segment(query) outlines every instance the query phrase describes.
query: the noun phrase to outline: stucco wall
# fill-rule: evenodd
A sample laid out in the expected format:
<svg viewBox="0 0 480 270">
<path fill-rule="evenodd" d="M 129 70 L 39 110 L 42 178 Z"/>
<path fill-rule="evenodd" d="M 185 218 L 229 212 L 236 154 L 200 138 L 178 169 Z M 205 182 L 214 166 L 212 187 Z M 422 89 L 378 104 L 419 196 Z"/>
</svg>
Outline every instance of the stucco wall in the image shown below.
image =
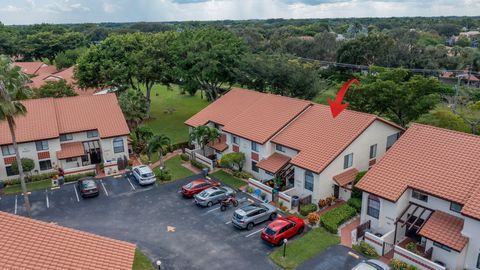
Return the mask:
<svg viewBox="0 0 480 270">
<path fill-rule="evenodd" d="M 124 152 L 116 153 L 114 153 L 113 146 L 113 140 L 117 138 L 117 137 L 109 138 L 104 139 L 100 140 L 100 146 L 102 151 L 103 159 L 106 163 L 110 161 L 115 162 L 118 158 L 122 158 L 126 155 L 128 159 L 128 151 L 127 136 L 121 136 L 123 137 L 118 137 L 123 139 L 124 148 Z"/>
<path fill-rule="evenodd" d="M 480 221 L 465 216 L 464 225 L 463 229 L 462 234 L 470 238 L 466 252 L 465 268 L 470 269 L 477 269 L 476 266 L 477 261 L 480 255 Z"/>
</svg>

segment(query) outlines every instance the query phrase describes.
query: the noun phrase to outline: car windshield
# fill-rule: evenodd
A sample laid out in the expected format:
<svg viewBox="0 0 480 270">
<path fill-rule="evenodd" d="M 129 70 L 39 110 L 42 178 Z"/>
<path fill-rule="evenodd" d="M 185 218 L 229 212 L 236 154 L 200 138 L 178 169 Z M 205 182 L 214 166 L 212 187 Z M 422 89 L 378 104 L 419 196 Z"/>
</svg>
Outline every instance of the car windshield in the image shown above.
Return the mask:
<svg viewBox="0 0 480 270">
<path fill-rule="evenodd" d="M 91 188 L 95 188 L 96 186 L 95 182 L 91 180 L 87 181 L 82 181 L 82 184 L 83 188 L 87 189 Z"/>
<path fill-rule="evenodd" d="M 151 173 L 144 173 L 143 172 L 142 177 L 150 177 L 154 176 L 154 174 L 150 172 Z"/>
<path fill-rule="evenodd" d="M 191 183 L 189 183 L 184 186 L 184 187 L 188 189 L 192 187 L 194 185 Z"/>
<path fill-rule="evenodd" d="M 208 192 L 205 190 L 203 191 L 200 193 L 199 192 L 199 197 L 204 197 L 208 196 Z"/>
<path fill-rule="evenodd" d="M 273 236 L 276 234 L 276 231 L 268 227 L 265 229 L 265 234 Z"/>
</svg>

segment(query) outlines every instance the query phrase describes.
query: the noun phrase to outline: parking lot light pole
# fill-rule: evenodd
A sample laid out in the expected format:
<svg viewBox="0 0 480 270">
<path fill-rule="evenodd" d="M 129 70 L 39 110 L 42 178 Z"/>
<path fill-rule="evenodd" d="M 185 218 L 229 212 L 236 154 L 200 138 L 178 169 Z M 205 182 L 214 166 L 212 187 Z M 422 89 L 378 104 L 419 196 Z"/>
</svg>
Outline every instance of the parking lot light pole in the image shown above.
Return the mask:
<svg viewBox="0 0 480 270">
<path fill-rule="evenodd" d="M 288 240 L 286 239 L 284 239 L 283 242 L 283 248 L 284 246 L 283 251 L 283 258 L 285 258 L 286 254 L 286 248 Z"/>
<path fill-rule="evenodd" d="M 157 260 L 156 263 L 158 270 L 161 270 L 161 266 L 162 262 L 159 260 Z"/>
</svg>

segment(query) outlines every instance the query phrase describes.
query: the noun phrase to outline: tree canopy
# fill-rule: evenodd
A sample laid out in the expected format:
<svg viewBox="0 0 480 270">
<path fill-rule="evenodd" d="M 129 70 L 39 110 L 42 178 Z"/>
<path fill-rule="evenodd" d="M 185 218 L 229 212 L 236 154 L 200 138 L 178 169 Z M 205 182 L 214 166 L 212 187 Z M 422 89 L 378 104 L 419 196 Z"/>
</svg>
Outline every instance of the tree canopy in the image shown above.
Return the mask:
<svg viewBox="0 0 480 270">
<path fill-rule="evenodd" d="M 49 97 L 58 98 L 64 97 L 77 96 L 77 93 L 73 90 L 72 86 L 68 84 L 65 80 L 61 80 L 57 81 L 48 81 L 36 91 L 38 97 L 43 98 Z"/>
</svg>

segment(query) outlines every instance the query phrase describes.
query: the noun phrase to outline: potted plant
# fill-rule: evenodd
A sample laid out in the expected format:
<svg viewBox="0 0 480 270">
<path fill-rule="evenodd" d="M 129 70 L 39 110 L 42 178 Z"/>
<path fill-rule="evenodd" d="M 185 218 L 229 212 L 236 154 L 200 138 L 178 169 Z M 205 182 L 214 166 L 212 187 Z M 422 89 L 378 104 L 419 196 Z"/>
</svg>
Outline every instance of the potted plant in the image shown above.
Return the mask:
<svg viewBox="0 0 480 270">
<path fill-rule="evenodd" d="M 310 225 L 311 226 L 316 226 L 318 223 L 320 219 L 319 214 L 315 212 L 312 212 L 308 214 L 307 218 L 308 222 Z"/>
</svg>

